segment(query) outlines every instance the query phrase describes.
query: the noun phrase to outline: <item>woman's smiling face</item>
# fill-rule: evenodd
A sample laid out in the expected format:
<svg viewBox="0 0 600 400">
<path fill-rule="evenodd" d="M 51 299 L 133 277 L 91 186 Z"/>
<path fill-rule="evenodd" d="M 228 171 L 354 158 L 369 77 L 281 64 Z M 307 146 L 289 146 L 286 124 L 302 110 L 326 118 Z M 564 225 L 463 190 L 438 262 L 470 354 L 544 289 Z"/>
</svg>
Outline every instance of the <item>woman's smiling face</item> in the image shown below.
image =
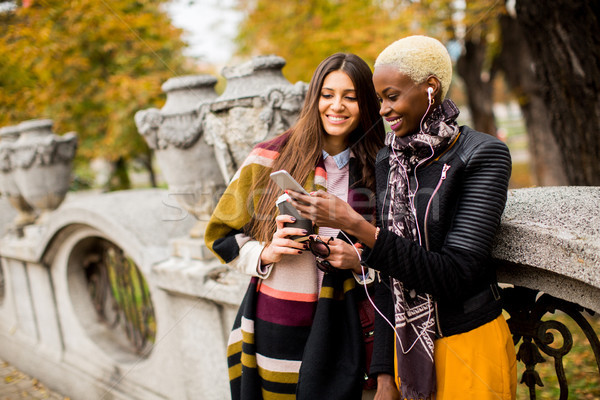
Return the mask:
<svg viewBox="0 0 600 400">
<path fill-rule="evenodd" d="M 360 113 L 357 96 L 353 82 L 345 72 L 338 70 L 330 73 L 324 80 L 318 105 L 324 130 L 326 131 L 328 135 L 346 140 L 352 131 L 356 129 L 360 122 Z"/>
<path fill-rule="evenodd" d="M 394 66 L 383 65 L 375 68 L 373 76 L 373 81 L 377 95 L 380 100 L 380 114 L 388 123 L 396 136 L 401 137 L 415 133 L 419 131 L 422 118 L 426 112 L 428 107 L 427 83 L 417 84 L 407 75 L 399 71 Z"/>
</svg>

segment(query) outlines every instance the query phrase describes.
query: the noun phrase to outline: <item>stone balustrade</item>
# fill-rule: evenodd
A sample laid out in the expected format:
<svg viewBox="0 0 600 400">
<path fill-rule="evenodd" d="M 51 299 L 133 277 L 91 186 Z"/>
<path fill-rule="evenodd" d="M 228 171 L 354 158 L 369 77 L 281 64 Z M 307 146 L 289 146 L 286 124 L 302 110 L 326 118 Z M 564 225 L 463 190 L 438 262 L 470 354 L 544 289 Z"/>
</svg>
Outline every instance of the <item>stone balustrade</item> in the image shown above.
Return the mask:
<svg viewBox="0 0 600 400">
<path fill-rule="evenodd" d="M 59 206 L 48 212 L 43 223 L 24 224 L 19 235 L 8 229 L 22 210 L 14 210 L 10 196 L 0 197 L 0 287 L 0 357 L 72 399 L 229 399 L 226 358 L 227 337 L 249 278 L 222 266 L 204 246 L 198 222 L 212 210 L 199 196 L 207 190 L 214 192 L 224 185 L 254 143 L 289 127 L 300 106 L 305 90 L 304 83 L 290 84 L 279 75 L 283 60 L 276 57 L 262 57 L 223 72 L 231 85 L 220 97 L 213 93 L 214 79 L 204 76 L 170 80 L 162 86 L 168 98 L 164 108 L 144 110 L 136 115 L 137 126 L 155 151 L 163 169 L 173 167 L 168 190 L 140 189 L 109 193 L 69 192 Z M 511 190 L 492 254 L 504 287 L 529 288 L 536 301 L 542 292 L 565 304 L 600 312 L 600 187 L 555 187 Z M 115 287 L 131 288 L 133 303 L 123 303 L 124 292 L 113 291 Z M 184 167 L 192 171 L 186 177 L 176 176 Z M 512 317 L 518 318 L 514 308 L 506 308 Z M 146 335 L 140 345 L 139 331 Z M 186 193 L 192 200 L 179 198 Z M 0 145 L 0 168 L 3 159 Z"/>
<path fill-rule="evenodd" d="M 497 262 L 499 280 L 541 291 L 551 295 L 580 305 L 600 313 L 600 187 L 545 187 L 514 190 L 509 192 L 508 205 L 504 213 L 501 227 L 497 235 L 493 255 Z"/>
<path fill-rule="evenodd" d="M 51 214 L 45 229 L 26 229 L 23 237 L 5 236 L 0 241 L 3 277 L 0 304 L 0 357 L 75 399 L 100 398 L 131 399 L 196 399 L 201 392 L 203 399 L 223 399 L 228 397 L 228 388 L 225 350 L 228 333 L 249 278 L 229 270 L 214 259 L 199 260 L 181 249 L 175 251 L 178 237 L 184 237 L 196 221 L 189 214 L 184 219 L 176 203 L 165 190 L 132 190 L 105 194 L 70 194 L 63 205 Z M 600 188 L 561 187 L 511 190 L 494 251 L 501 282 L 534 289 L 600 312 L 599 210 Z M 137 355 L 115 339 L 111 329 L 97 320 L 83 268 L 87 248 L 99 238 L 114 243 L 133 259 L 148 284 L 156 319 L 156 338 L 148 354 Z M 5 211 L 9 206 L 3 201 L 0 205 Z"/>
</svg>

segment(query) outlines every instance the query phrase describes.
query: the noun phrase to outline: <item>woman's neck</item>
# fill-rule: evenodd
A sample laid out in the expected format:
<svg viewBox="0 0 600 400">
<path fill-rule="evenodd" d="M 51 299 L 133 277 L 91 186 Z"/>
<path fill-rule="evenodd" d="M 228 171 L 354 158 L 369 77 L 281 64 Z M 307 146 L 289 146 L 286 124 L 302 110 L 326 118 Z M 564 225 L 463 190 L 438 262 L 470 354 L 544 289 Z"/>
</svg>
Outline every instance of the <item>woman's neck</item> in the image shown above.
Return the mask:
<svg viewBox="0 0 600 400">
<path fill-rule="evenodd" d="M 345 140 L 339 140 L 340 138 L 333 137 L 328 135 L 325 139 L 323 148 L 328 154 L 333 156 L 338 154 L 345 150 L 348 146 Z"/>
</svg>

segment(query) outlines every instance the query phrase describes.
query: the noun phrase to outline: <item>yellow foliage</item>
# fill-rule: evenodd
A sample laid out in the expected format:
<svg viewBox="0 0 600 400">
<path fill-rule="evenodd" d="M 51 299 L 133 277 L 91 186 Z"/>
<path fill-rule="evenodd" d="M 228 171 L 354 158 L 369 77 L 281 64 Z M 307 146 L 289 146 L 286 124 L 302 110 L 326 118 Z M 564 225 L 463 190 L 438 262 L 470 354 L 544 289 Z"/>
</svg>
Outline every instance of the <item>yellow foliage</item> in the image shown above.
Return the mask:
<svg viewBox="0 0 600 400">
<path fill-rule="evenodd" d="M 408 35 L 425 34 L 435 37 L 445 43 L 459 39 L 461 35 L 481 31 L 488 33 L 499 12 L 504 12 L 504 3 L 496 0 L 466 0 L 462 9 L 457 8 L 460 3 L 453 0 L 356 0 L 349 2 L 337 0 L 279 0 L 275 2 L 268 0 L 240 0 L 239 7 L 247 11 L 247 17 L 242 24 L 237 38 L 240 54 L 246 56 L 265 54 L 276 54 L 285 58 L 288 63 L 283 72 L 291 82 L 298 80 L 308 81 L 319 62 L 329 55 L 339 51 L 356 53 L 372 65 L 379 52 L 393 41 Z"/>
<path fill-rule="evenodd" d="M 31 118 L 50 118 L 55 120 L 55 132 L 77 131 L 79 138 L 78 157 L 103 157 L 114 160 L 120 157 L 128 158 L 146 151 L 145 143 L 136 130 L 132 116 L 137 110 L 162 104 L 164 97 L 159 86 L 170 77 L 191 72 L 181 52 L 185 45 L 181 38 L 182 31 L 171 26 L 171 21 L 162 7 L 168 0 L 151 0 L 140 2 L 125 0 L 108 0 L 100 2 L 89 0 L 62 1 L 46 0 L 33 2 L 32 7 L 20 8 L 1 16 L 0 35 L 0 126 L 15 124 Z"/>
</svg>

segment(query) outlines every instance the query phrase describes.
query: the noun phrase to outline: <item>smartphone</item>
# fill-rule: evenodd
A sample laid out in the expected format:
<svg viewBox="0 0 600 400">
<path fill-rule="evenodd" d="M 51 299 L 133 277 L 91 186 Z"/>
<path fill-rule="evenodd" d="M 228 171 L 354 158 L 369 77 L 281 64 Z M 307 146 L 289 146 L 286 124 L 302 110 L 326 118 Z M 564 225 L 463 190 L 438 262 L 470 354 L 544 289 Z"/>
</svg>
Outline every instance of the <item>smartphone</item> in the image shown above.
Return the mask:
<svg viewBox="0 0 600 400">
<path fill-rule="evenodd" d="M 280 188 L 284 190 L 292 190 L 306 195 L 310 195 L 286 170 L 280 170 L 274 172 L 270 174 L 270 178 L 275 181 Z"/>
</svg>

